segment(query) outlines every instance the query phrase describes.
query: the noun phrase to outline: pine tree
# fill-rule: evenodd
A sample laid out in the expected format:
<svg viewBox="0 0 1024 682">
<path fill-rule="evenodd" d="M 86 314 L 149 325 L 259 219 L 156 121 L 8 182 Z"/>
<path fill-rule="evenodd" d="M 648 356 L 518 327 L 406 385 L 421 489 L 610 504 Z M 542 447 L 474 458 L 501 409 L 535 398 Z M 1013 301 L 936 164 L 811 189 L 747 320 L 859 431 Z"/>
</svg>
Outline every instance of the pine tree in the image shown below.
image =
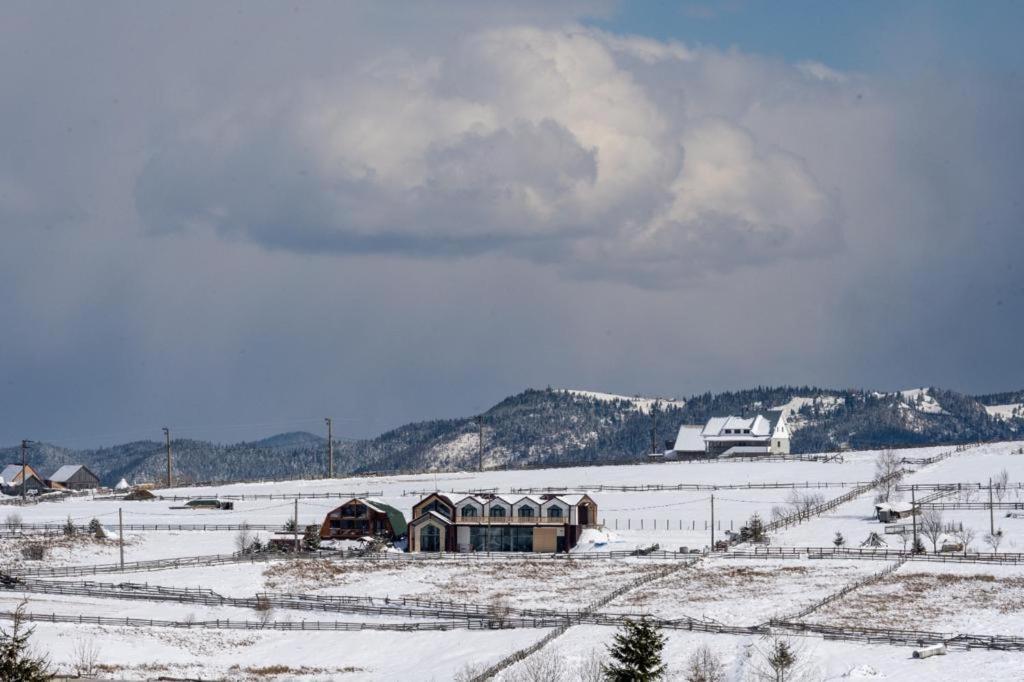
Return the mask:
<svg viewBox="0 0 1024 682">
<path fill-rule="evenodd" d="M 771 647 L 765 657 L 766 662 L 773 674 L 773 678 L 774 682 L 784 682 L 790 678 L 790 674 L 796 663 L 796 655 L 789 643 L 781 638 L 773 641 Z"/>
<path fill-rule="evenodd" d="M 0 680 L 7 682 L 40 682 L 51 679 L 48 663 L 44 657 L 34 657 L 28 649 L 30 636 L 34 633 L 34 628 L 23 628 L 23 622 L 26 603 L 22 602 L 17 608 L 14 615 L 13 624 L 10 633 L 0 628 Z"/>
<path fill-rule="evenodd" d="M 765 535 L 764 525 L 758 513 L 754 513 L 748 522 L 747 526 L 751 542 L 759 543 L 764 541 Z"/>
<path fill-rule="evenodd" d="M 77 529 L 72 519 L 69 515 L 62 529 L 64 535 L 68 537 L 72 537 L 76 535 Z"/>
<path fill-rule="evenodd" d="M 97 539 L 101 540 L 106 538 L 106 534 L 99 520 L 94 517 L 90 522 L 88 527 L 89 529 L 89 533 Z"/>
<path fill-rule="evenodd" d="M 920 537 L 915 537 L 912 547 L 912 552 L 915 554 L 923 554 L 927 551 L 924 544 Z"/>
<path fill-rule="evenodd" d="M 314 551 L 320 549 L 320 528 L 316 525 L 307 525 L 304 532 L 303 543 L 304 548 L 308 551 Z"/>
<path fill-rule="evenodd" d="M 666 640 L 655 626 L 644 620 L 637 621 L 626 620 L 621 631 L 615 634 L 613 642 L 608 651 L 614 662 L 609 665 L 601 665 L 606 680 L 610 682 L 646 682 L 663 679 L 666 672 L 666 666 L 662 660 L 662 651 Z"/>
</svg>

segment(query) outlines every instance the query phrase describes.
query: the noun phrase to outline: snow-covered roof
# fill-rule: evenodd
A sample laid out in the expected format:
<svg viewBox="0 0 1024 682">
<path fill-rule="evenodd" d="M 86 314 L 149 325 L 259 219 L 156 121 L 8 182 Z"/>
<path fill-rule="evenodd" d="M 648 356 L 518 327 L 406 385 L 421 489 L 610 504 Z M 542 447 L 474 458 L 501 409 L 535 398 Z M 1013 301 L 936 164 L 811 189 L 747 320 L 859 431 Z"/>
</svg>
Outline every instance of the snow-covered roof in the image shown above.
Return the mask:
<svg viewBox="0 0 1024 682">
<path fill-rule="evenodd" d="M 900 513 L 905 513 L 911 511 L 913 505 L 909 502 L 881 502 L 875 504 L 875 509 L 878 511 L 890 511 Z"/>
<path fill-rule="evenodd" d="M 84 465 L 79 464 L 77 465 L 64 465 L 62 466 L 50 476 L 49 480 L 58 483 L 65 483 L 80 470 L 84 468 Z"/>
<path fill-rule="evenodd" d="M 771 436 L 773 425 L 773 421 L 759 414 L 754 417 L 748 418 L 734 416 L 720 417 L 712 417 L 703 428 L 702 435 L 708 439 L 733 436 L 760 437 L 766 438 Z M 774 422 L 782 418 L 781 414 L 774 417 Z"/>
<path fill-rule="evenodd" d="M 20 482 L 23 466 L 19 464 L 8 464 L 0 473 L 0 477 L 9 484 L 15 484 Z M 26 476 L 31 476 L 36 473 L 30 465 L 25 465 Z"/>
<path fill-rule="evenodd" d="M 452 521 L 453 520 L 435 511 L 431 510 L 421 515 L 412 521 L 410 525 L 419 523 L 425 518 L 432 517 L 446 525 L 451 525 Z"/>
<path fill-rule="evenodd" d="M 680 452 L 701 452 L 705 451 L 705 443 L 702 434 L 703 427 L 699 425 L 682 425 L 679 429 L 673 449 Z"/>
<path fill-rule="evenodd" d="M 122 490 L 127 489 L 130 487 L 125 478 L 122 478 L 115 486 L 115 490 Z"/>
</svg>

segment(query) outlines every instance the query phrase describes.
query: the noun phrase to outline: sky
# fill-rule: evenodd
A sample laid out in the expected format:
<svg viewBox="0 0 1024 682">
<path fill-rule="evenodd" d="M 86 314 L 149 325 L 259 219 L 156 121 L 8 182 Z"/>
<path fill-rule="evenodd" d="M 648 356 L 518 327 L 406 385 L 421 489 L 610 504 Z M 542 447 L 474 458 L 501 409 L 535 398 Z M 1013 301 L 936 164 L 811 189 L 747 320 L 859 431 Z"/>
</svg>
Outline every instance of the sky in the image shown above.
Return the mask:
<svg viewBox="0 0 1024 682">
<path fill-rule="evenodd" d="M 673 397 L 770 383 L 892 389 L 933 385 L 975 394 L 1024 388 L 1021 162 L 1024 157 L 1024 4 L 1011 2 L 537 2 L 438 2 L 2 3 L 0 12 L 0 445 L 26 438 L 81 448 L 173 434 L 232 442 L 297 429 L 321 432 L 327 415 L 341 437 L 368 437 L 409 421 L 476 414 L 511 393 L 549 386 Z"/>
</svg>

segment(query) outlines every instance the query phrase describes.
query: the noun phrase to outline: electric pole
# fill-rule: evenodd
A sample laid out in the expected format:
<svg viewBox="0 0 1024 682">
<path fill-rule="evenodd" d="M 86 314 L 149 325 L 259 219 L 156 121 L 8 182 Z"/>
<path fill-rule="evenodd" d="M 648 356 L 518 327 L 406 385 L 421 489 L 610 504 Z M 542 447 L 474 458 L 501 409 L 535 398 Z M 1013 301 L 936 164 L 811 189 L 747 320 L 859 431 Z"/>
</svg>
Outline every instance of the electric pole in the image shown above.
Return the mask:
<svg viewBox="0 0 1024 682">
<path fill-rule="evenodd" d="M 483 472 L 483 415 L 478 415 L 476 419 L 478 427 L 478 471 Z"/>
<path fill-rule="evenodd" d="M 714 501 L 714 497 L 713 492 L 710 497 L 711 509 L 711 551 L 714 552 L 715 550 L 715 540 Z"/>
<path fill-rule="evenodd" d="M 918 547 L 917 526 L 917 510 L 915 498 L 915 491 L 916 485 L 911 485 L 912 505 L 911 513 L 912 517 L 913 539 L 912 552 L 917 552 L 916 548 Z"/>
<path fill-rule="evenodd" d="M 993 486 L 991 477 L 990 477 L 988 489 L 989 497 L 990 525 L 990 534 L 995 535 L 994 521 L 993 500 Z"/>
<path fill-rule="evenodd" d="M 334 448 L 332 432 L 332 418 L 325 418 L 328 431 L 328 478 L 334 478 Z"/>
<path fill-rule="evenodd" d="M 22 473 L 21 490 L 23 503 L 26 499 L 27 479 L 27 449 L 28 445 L 33 443 L 34 441 L 23 439 L 21 443 L 22 465 Z"/>
<path fill-rule="evenodd" d="M 172 455 L 170 433 L 168 427 L 163 427 L 162 430 L 165 436 L 166 446 L 166 470 L 167 488 L 171 488 L 172 484 Z"/>
<path fill-rule="evenodd" d="M 298 528 L 298 499 L 296 498 L 294 502 L 293 531 L 294 545 L 294 549 L 297 555 L 299 551 Z"/>
<path fill-rule="evenodd" d="M 123 515 L 122 510 L 120 507 L 118 511 L 119 521 L 119 534 L 120 556 L 120 566 L 122 573 L 124 570 L 124 549 L 123 526 Z"/>
</svg>

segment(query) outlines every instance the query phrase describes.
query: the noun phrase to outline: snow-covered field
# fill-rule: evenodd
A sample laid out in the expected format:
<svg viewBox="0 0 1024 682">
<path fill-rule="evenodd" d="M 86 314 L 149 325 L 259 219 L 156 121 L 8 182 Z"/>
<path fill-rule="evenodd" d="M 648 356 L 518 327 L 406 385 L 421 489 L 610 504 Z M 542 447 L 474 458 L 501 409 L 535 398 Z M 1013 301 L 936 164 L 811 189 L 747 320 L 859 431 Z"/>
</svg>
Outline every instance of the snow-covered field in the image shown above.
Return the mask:
<svg viewBox="0 0 1024 682">
<path fill-rule="evenodd" d="M 603 551 L 660 545 L 663 549 L 704 548 L 709 544 L 712 494 L 717 540 L 757 512 L 767 522 L 775 509 L 791 509 L 793 489 L 735 488 L 737 484 L 800 483 L 795 493 L 831 499 L 873 478 L 878 451 L 847 453 L 842 461 L 673 463 L 517 471 L 497 471 L 235 484 L 206 488 L 176 488 L 172 494 L 196 496 L 373 492 L 408 515 L 423 490 L 457 494 L 472 489 L 584 488 L 597 503 L 604 531 L 576 551 Z M 212 679 L 451 680 L 495 662 L 545 636 L 545 629 L 325 632 L 220 630 L 37 623 L 34 641 L 60 671 L 71 673 L 84 641 L 93 643 L 99 652 L 101 678 L 150 679 L 161 676 Z M 321 595 L 437 599 L 494 608 L 578 610 L 677 561 L 639 558 L 588 560 L 509 557 L 492 559 L 415 561 L 288 560 L 88 576 L 90 581 L 207 589 L 229 597 L 250 597 L 264 591 Z M 701 618 L 733 626 L 752 626 L 794 613 L 886 566 L 888 562 L 863 560 L 747 559 L 714 555 L 620 595 L 601 608 L 604 613 L 648 614 L 662 619 Z M 1009 636 L 1024 632 L 1024 566 L 911 562 L 881 581 L 868 585 L 804 617 L 804 622 Z M 906 647 L 804 638 L 797 639 L 803 657 L 819 679 L 877 678 L 911 680 L 964 679 L 1017 679 L 1024 666 L 1024 652 L 952 651 L 947 656 L 912 661 Z M 119 508 L 127 524 L 265 524 L 283 527 L 294 511 L 293 500 L 238 499 L 232 511 L 189 511 L 168 500 L 139 502 L 81 497 L 63 501 L 0 508 L 0 519 L 15 513 L 26 523 L 87 523 L 95 517 L 115 537 Z M 285 623 L 320 622 L 409 623 L 424 618 L 281 609 L 263 615 L 243 607 L 28 593 L 29 613 L 191 621 L 264 619 Z M 120 551 L 116 541 L 54 536 L 45 540 L 0 538 L 0 570 L 117 562 Z M 1011 485 L 1024 480 L 1024 460 L 1017 442 L 974 447 L 904 477 L 902 484 L 985 483 L 1006 469 Z M 873 518 L 874 490 L 806 522 L 772 534 L 771 546 L 830 546 L 837 531 L 853 546 L 884 527 Z M 125 561 L 230 553 L 235 550 L 235 531 L 126 531 Z M 730 680 L 748 680 L 764 642 L 756 635 L 702 634 L 669 630 L 666 656 L 677 675 L 695 646 L 705 643 L 721 656 Z M 564 664 L 560 679 L 578 679 L 574 669 L 602 650 L 615 631 L 611 626 L 572 626 L 537 655 L 556 655 Z M 988 509 L 944 510 L 944 520 L 976 529 L 973 551 L 990 551 L 980 538 L 990 529 Z M 1024 552 L 1024 521 L 999 510 L 994 517 L 1005 536 L 999 552 Z M 299 499 L 299 524 L 317 523 L 343 499 Z M 679 485 L 719 486 L 714 490 L 611 491 L 599 486 Z M 25 558 L 22 547 L 39 541 L 47 545 L 45 561 Z M 896 451 L 913 460 L 949 451 L 950 447 Z M 24 595 L 0 591 L 0 611 L 11 611 Z M 500 679 L 523 679 L 522 670 L 513 666 Z M 887 535 L 890 549 L 903 548 L 899 536 Z M 1013 489 L 1003 499 L 1013 503 L 1021 498 Z M 971 500 L 987 500 L 986 491 Z"/>
</svg>

